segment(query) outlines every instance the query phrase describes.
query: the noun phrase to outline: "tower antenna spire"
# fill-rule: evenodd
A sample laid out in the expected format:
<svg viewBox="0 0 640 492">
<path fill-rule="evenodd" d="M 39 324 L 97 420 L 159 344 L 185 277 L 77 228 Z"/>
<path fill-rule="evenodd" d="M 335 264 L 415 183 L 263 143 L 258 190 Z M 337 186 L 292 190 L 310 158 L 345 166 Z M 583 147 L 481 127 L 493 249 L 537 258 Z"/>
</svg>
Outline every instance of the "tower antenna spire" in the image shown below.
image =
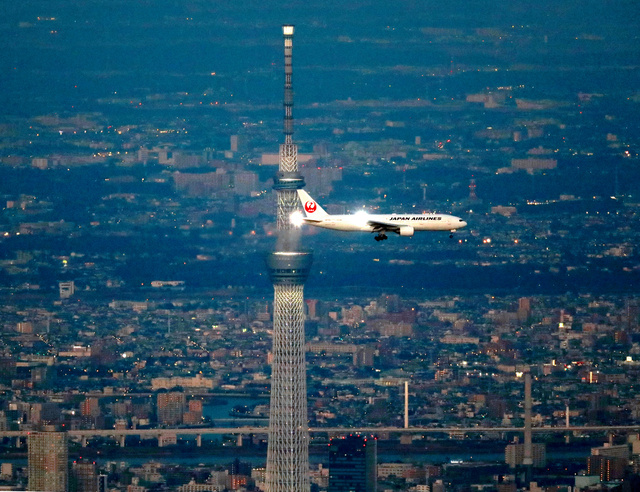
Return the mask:
<svg viewBox="0 0 640 492">
<path fill-rule="evenodd" d="M 274 180 L 277 204 L 277 241 L 275 250 L 267 256 L 267 265 L 274 290 L 272 365 L 269 431 L 266 474 L 266 492 L 309 492 L 310 488 L 306 377 L 303 288 L 311 266 L 312 254 L 300 248 L 299 231 L 291 222 L 291 214 L 299 208 L 297 190 L 304 186 L 304 181 L 298 170 L 297 147 L 293 142 L 293 100 L 292 73 L 293 25 L 283 25 L 285 72 L 284 97 L 284 143 L 280 145 L 279 168 Z"/>
</svg>

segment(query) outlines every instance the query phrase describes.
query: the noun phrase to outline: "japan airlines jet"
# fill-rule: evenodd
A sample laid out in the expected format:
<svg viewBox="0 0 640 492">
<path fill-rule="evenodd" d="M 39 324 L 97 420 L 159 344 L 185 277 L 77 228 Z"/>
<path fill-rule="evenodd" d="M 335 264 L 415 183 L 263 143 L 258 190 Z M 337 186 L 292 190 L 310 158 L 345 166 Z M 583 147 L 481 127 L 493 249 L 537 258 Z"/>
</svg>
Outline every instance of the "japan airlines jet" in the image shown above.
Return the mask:
<svg viewBox="0 0 640 492">
<path fill-rule="evenodd" d="M 448 231 L 452 233 L 456 230 L 464 227 L 468 224 L 463 220 L 455 216 L 442 214 L 396 214 L 384 215 L 361 212 L 351 215 L 329 215 L 305 190 L 297 189 L 298 194 L 305 216 L 300 218 L 303 223 L 323 228 L 345 231 L 355 231 L 376 232 L 375 240 L 378 241 L 387 239 L 386 232 L 393 232 L 403 236 L 412 236 L 415 231 Z"/>
</svg>

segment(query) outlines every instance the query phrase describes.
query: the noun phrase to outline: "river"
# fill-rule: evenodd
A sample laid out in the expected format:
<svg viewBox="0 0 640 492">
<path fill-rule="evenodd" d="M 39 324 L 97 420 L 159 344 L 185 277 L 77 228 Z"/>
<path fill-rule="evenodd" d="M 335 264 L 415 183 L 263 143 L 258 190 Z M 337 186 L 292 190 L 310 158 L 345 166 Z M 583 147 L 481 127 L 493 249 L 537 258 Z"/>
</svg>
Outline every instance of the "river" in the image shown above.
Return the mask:
<svg viewBox="0 0 640 492">
<path fill-rule="evenodd" d="M 101 455 L 100 451 L 85 453 L 102 465 L 109 462 L 123 463 L 127 466 L 138 466 L 151 461 L 167 464 L 177 464 L 194 467 L 226 464 L 237 458 L 254 466 L 264 466 L 266 461 L 266 448 L 253 446 L 241 448 L 235 447 L 235 436 L 229 436 L 233 439 L 223 443 L 224 436 L 217 434 L 206 434 L 202 436 L 205 446 L 199 451 L 192 446 L 159 449 L 153 448 L 130 448 L 120 454 L 117 449 L 111 449 L 108 455 Z M 452 446 L 451 440 L 441 443 L 427 444 L 427 449 L 414 449 L 410 452 L 405 452 L 396 446 L 381 443 L 378 453 L 378 462 L 406 462 L 426 464 L 438 464 L 452 462 L 504 462 L 505 456 L 503 451 L 497 451 L 498 444 L 491 441 L 474 441 L 473 445 Z M 203 407 L 203 416 L 211 420 L 213 426 L 236 427 L 251 425 L 266 425 L 267 418 L 232 418 L 229 414 L 235 406 L 245 406 L 249 408 L 268 403 L 268 398 L 244 397 L 217 397 L 207 402 Z M 571 447 L 548 448 L 547 457 L 549 462 L 568 461 L 585 461 L 590 452 L 590 444 L 577 444 Z M 310 464 L 314 466 L 327 461 L 326 446 L 317 445 L 310 448 Z M 27 462 L 26 457 L 10 458 L 0 458 L 0 462 L 12 463 L 16 466 L 26 466 Z M 211 446 L 214 442 L 218 446 Z"/>
</svg>

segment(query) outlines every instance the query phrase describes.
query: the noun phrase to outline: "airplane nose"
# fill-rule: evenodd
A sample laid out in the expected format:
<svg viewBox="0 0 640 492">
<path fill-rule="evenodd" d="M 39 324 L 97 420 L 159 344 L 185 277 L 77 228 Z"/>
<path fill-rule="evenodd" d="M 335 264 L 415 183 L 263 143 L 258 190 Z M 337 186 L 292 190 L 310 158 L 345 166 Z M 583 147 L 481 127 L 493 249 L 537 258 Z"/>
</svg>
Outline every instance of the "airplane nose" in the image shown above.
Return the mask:
<svg viewBox="0 0 640 492">
<path fill-rule="evenodd" d="M 463 228 L 467 226 L 467 222 L 463 220 L 460 220 L 460 226 L 458 227 Z"/>
</svg>

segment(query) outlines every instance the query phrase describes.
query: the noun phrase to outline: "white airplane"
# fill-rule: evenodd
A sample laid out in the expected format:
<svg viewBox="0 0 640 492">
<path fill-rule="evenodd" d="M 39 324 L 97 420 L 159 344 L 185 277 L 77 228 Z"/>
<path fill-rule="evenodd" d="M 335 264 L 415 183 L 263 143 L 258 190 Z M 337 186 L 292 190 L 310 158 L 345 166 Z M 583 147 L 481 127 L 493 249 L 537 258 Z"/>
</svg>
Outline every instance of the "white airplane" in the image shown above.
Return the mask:
<svg viewBox="0 0 640 492">
<path fill-rule="evenodd" d="M 305 190 L 297 189 L 298 194 L 305 216 L 299 216 L 299 221 L 317 227 L 345 231 L 353 231 L 376 232 L 375 240 L 378 241 L 387 239 L 386 232 L 393 232 L 403 236 L 412 236 L 415 231 L 448 231 L 452 233 L 456 230 L 464 227 L 468 224 L 458 217 L 444 214 L 369 214 L 363 211 L 352 215 L 329 215 Z"/>
</svg>

